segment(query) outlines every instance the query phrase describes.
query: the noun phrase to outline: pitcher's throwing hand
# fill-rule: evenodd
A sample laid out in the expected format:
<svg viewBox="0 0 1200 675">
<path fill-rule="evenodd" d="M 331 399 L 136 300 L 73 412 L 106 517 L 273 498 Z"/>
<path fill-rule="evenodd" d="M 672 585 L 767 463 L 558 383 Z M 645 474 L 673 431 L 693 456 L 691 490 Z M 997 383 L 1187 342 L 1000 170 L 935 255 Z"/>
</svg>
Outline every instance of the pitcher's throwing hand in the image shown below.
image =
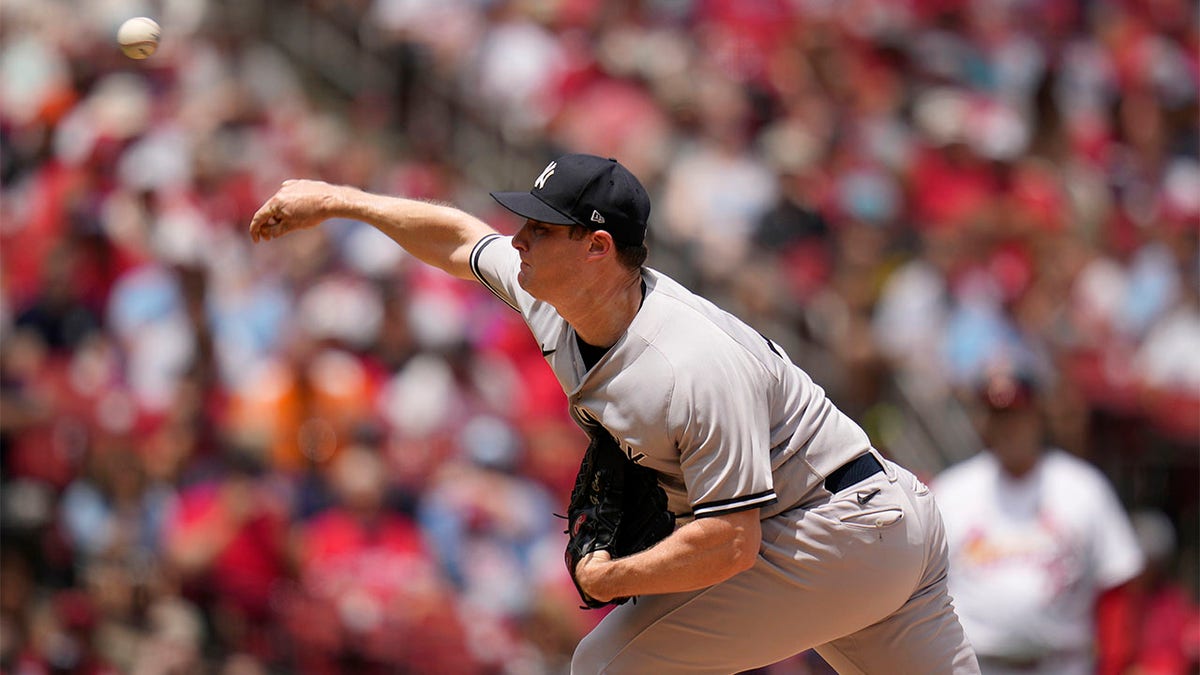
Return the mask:
<svg viewBox="0 0 1200 675">
<path fill-rule="evenodd" d="M 293 179 L 285 181 L 274 195 L 260 207 L 253 217 L 249 229 L 252 240 L 256 242 L 273 239 L 289 232 L 313 227 L 330 218 L 337 217 L 338 187 L 319 181 Z"/>
</svg>

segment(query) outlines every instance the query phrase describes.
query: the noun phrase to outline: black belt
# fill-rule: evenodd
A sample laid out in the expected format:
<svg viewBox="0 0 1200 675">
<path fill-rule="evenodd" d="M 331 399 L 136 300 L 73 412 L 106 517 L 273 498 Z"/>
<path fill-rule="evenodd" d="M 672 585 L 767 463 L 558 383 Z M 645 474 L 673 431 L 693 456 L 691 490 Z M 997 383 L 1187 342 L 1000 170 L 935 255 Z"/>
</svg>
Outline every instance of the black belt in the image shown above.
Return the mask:
<svg viewBox="0 0 1200 675">
<path fill-rule="evenodd" d="M 883 466 L 873 454 L 868 453 L 858 457 L 843 465 L 829 474 L 824 481 L 825 488 L 832 493 L 837 493 L 862 481 L 884 470 Z"/>
</svg>

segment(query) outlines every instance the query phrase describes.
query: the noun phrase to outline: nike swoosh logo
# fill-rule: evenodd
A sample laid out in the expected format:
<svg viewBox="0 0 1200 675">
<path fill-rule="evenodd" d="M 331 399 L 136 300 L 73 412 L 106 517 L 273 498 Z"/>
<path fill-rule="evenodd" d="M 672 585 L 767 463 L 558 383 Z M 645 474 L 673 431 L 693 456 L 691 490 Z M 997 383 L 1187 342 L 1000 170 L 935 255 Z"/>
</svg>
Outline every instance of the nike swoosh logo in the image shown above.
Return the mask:
<svg viewBox="0 0 1200 675">
<path fill-rule="evenodd" d="M 547 357 L 555 353 L 557 349 L 551 349 L 547 350 L 542 348 L 541 353 L 543 357 Z"/>
<path fill-rule="evenodd" d="M 861 505 L 865 505 L 873 498 L 881 492 L 881 491 L 878 487 L 869 493 L 865 494 L 860 494 L 856 495 L 857 502 Z"/>
</svg>

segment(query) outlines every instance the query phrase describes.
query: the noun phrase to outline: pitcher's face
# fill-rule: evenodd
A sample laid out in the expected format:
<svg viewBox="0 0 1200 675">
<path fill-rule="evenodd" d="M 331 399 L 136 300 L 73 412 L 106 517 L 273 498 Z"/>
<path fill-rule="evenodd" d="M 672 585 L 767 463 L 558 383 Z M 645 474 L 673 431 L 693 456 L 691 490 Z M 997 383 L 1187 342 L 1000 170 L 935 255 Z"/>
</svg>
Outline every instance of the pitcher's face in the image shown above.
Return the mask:
<svg viewBox="0 0 1200 675">
<path fill-rule="evenodd" d="M 575 281 L 575 276 L 587 251 L 588 238 L 571 239 L 569 226 L 550 225 L 529 219 L 512 240 L 512 245 L 520 254 L 520 268 L 517 280 L 521 287 L 537 299 L 550 302 L 556 293 L 568 290 Z"/>
</svg>

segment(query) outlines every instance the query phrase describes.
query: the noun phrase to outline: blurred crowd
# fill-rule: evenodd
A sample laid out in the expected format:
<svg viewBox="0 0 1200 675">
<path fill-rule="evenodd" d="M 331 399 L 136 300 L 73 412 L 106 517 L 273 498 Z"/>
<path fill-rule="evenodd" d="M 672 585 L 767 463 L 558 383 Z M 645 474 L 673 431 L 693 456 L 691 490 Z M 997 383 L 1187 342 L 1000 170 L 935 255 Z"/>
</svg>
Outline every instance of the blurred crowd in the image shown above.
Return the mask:
<svg viewBox="0 0 1200 675">
<path fill-rule="evenodd" d="M 391 87 L 351 93 L 343 105 L 268 39 L 270 26 L 244 23 L 278 2 L 6 0 L 0 7 L 0 526 L 0 671 L 16 673 L 559 672 L 598 613 L 581 611 L 562 564 L 561 512 L 586 440 L 565 415 L 564 397 L 519 318 L 481 289 L 422 266 L 370 227 L 348 221 L 252 247 L 245 230 L 255 209 L 287 177 L 308 177 L 460 205 L 507 232 L 519 225 L 486 198 L 487 189 L 522 189 L 560 149 L 619 157 L 652 191 L 651 263 L 741 315 L 783 345 L 888 452 L 887 424 L 872 422 L 897 382 L 916 404 L 959 399 L 996 363 L 1017 363 L 1048 387 L 1054 444 L 1100 465 L 1129 471 L 1117 484 L 1130 506 L 1158 508 L 1171 532 L 1166 576 L 1184 581 L 1180 612 L 1194 622 L 1200 421 L 1200 108 L 1200 27 L 1191 0 L 642 0 L 315 0 L 282 7 L 324 18 L 395 69 Z M 420 113 L 436 93 L 528 155 L 535 173 L 476 180 L 490 147 L 466 148 L 454 118 Z M 164 27 L 160 52 L 144 62 L 125 59 L 112 42 L 118 24 L 134 15 L 153 15 Z M 1122 673 L 1141 667 L 1132 639 Z"/>
</svg>

